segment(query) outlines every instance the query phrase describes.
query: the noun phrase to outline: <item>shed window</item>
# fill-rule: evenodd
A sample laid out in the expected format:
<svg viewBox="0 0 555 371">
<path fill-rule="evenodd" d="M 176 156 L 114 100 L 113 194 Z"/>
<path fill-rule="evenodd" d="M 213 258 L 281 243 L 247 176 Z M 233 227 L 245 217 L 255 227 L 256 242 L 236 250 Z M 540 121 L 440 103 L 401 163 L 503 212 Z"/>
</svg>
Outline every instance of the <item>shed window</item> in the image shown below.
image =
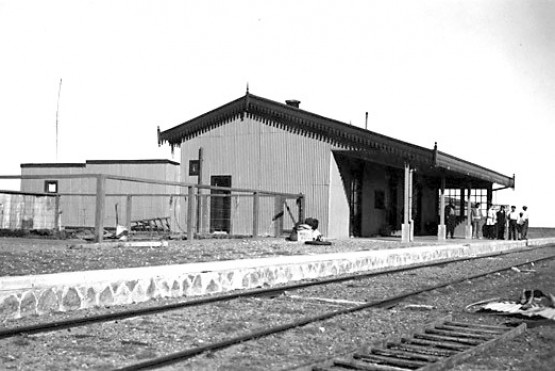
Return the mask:
<svg viewBox="0 0 555 371">
<path fill-rule="evenodd" d="M 190 160 L 189 163 L 189 176 L 199 176 L 200 172 L 200 161 L 198 160 Z"/>
<path fill-rule="evenodd" d="M 46 180 L 44 183 L 44 189 L 45 193 L 58 193 L 58 181 L 56 180 Z"/>
</svg>

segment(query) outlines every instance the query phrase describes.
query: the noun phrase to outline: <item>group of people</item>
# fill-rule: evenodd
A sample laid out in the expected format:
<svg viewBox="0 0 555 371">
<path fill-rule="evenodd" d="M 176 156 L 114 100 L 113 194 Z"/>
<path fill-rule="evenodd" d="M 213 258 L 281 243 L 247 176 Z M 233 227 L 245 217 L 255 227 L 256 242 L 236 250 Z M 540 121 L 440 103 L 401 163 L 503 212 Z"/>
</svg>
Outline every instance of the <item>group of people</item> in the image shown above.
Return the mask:
<svg viewBox="0 0 555 371">
<path fill-rule="evenodd" d="M 523 240 L 527 239 L 528 228 L 529 224 L 529 216 L 527 206 L 523 206 L 521 211 L 517 211 L 515 205 L 511 206 L 510 211 L 506 211 L 503 205 L 498 208 L 493 205 L 487 210 L 487 214 L 483 215 L 480 203 L 476 203 L 471 210 L 472 234 L 472 238 L 480 239 L 480 230 L 484 238 L 505 240 L 505 230 L 508 228 L 508 240 Z M 456 217 L 455 208 L 451 202 L 446 208 L 445 213 L 447 220 L 447 237 L 454 238 L 454 232 L 456 225 Z"/>
<path fill-rule="evenodd" d="M 529 220 L 529 215 L 527 210 L 527 206 L 523 206 L 521 211 L 517 211 L 515 205 L 511 206 L 510 211 L 506 211 L 502 204 L 498 209 L 492 205 L 488 210 L 485 219 L 485 223 L 482 230 L 483 237 L 490 239 L 496 239 L 505 240 L 505 229 L 508 228 L 508 240 L 523 240 L 527 239 Z M 472 210 L 473 238 L 479 238 L 480 226 L 483 218 L 479 203 L 478 202 Z"/>
<path fill-rule="evenodd" d="M 509 240 L 523 240 L 527 239 L 527 236 L 529 224 L 529 215 L 527 206 L 523 206 L 521 211 L 517 211 L 515 206 L 513 205 L 510 212 L 508 213 L 507 218 L 508 220 Z"/>
</svg>

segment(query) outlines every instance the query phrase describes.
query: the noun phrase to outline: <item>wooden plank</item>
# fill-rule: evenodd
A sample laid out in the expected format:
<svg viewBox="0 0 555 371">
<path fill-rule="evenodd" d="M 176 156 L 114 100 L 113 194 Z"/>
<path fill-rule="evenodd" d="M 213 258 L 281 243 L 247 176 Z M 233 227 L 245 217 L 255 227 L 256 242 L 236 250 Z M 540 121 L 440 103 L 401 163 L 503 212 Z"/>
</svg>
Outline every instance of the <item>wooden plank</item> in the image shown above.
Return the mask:
<svg viewBox="0 0 555 371">
<path fill-rule="evenodd" d="M 489 340 L 495 337 L 495 335 L 473 334 L 466 332 L 453 331 L 434 328 L 435 329 L 427 329 L 424 331 L 426 334 L 430 334 L 434 335 L 443 336 L 455 337 L 460 338 L 473 339 L 485 341 Z"/>
<path fill-rule="evenodd" d="M 414 339 L 402 339 L 402 342 L 406 344 L 413 344 L 423 346 L 432 346 L 437 348 L 444 349 L 459 351 L 463 351 L 472 346 L 466 345 L 458 344 L 443 342 L 434 341 L 422 339 L 418 339 L 412 338 Z"/>
<path fill-rule="evenodd" d="M 412 352 L 420 354 L 432 354 L 430 355 L 446 358 L 444 357 L 449 357 L 456 354 L 458 352 L 454 350 L 441 349 L 430 346 L 422 346 L 411 344 L 391 343 L 387 343 L 387 349 L 400 349 L 400 350 Z"/>
<path fill-rule="evenodd" d="M 445 325 L 462 327 L 469 328 L 489 329 L 492 330 L 502 330 L 500 331 L 504 332 L 507 330 L 507 326 L 501 326 L 489 325 L 479 324 L 471 323 L 473 324 L 468 323 L 452 321 L 447 321 L 443 324 Z"/>
<path fill-rule="evenodd" d="M 127 195 L 126 200 L 126 219 L 125 225 L 129 232 L 131 231 L 132 225 L 132 217 L 131 219 L 132 213 L 132 195 Z"/>
<path fill-rule="evenodd" d="M 419 334 L 414 334 L 414 338 L 434 341 L 445 342 L 450 342 L 457 343 L 470 346 L 474 346 L 479 344 L 482 342 L 478 340 L 464 339 L 463 339 L 451 336 L 441 336 L 437 335 L 425 334 L 417 333 Z"/>
<path fill-rule="evenodd" d="M 510 329 L 503 334 L 496 338 L 483 343 L 475 347 L 469 349 L 446 359 L 424 367 L 419 370 L 422 371 L 436 371 L 449 369 L 461 363 L 466 359 L 476 354 L 481 353 L 495 345 L 498 342 L 513 338 L 522 334 L 526 329 L 526 325 L 524 323 L 515 328 Z"/>
<path fill-rule="evenodd" d="M 405 350 L 385 349 L 379 349 L 370 349 L 370 353 L 379 355 L 388 356 L 395 356 L 400 358 L 404 358 L 424 361 L 429 362 L 435 362 L 440 360 L 444 357 L 426 354 L 418 353 Z"/>
<path fill-rule="evenodd" d="M 104 229 L 103 226 L 105 214 L 105 189 L 106 177 L 102 175 L 97 176 L 96 193 L 96 198 L 95 221 L 95 242 L 101 243 L 103 240 Z"/>
<path fill-rule="evenodd" d="M 388 356 L 371 354 L 367 354 L 355 353 L 353 356 L 354 359 L 362 360 L 365 362 L 369 362 L 373 363 L 384 364 L 397 367 L 408 368 L 415 368 L 422 367 L 430 363 L 427 361 L 421 361 L 411 360 L 399 358 L 396 356 Z"/>
<path fill-rule="evenodd" d="M 317 297 L 308 297 L 300 295 L 288 295 L 289 298 L 299 300 L 313 301 L 333 304 L 348 305 L 356 306 L 357 305 L 363 305 L 367 303 L 365 302 L 355 302 L 346 300 L 338 299 L 321 298 Z"/>
<path fill-rule="evenodd" d="M 58 195 L 57 194 L 55 198 L 54 217 L 54 229 L 56 232 L 60 231 L 60 196 Z"/>
<path fill-rule="evenodd" d="M 188 195 L 187 200 L 188 204 L 187 221 L 187 240 L 190 241 L 194 240 L 194 232 L 196 211 L 195 210 L 196 205 L 195 200 L 194 187 L 190 186 L 188 189 Z"/>
<path fill-rule="evenodd" d="M 436 329 L 463 332 L 478 334 L 482 334 L 489 335 L 487 334 L 496 335 L 500 334 L 505 333 L 507 329 L 503 329 L 495 330 L 479 328 L 474 328 L 458 326 L 443 325 L 442 325 L 435 326 Z"/>
<path fill-rule="evenodd" d="M 357 361 L 347 360 L 334 360 L 334 365 L 357 370 L 372 371 L 404 371 L 411 370 L 410 368 L 406 368 L 394 366 L 375 364 Z"/>
</svg>

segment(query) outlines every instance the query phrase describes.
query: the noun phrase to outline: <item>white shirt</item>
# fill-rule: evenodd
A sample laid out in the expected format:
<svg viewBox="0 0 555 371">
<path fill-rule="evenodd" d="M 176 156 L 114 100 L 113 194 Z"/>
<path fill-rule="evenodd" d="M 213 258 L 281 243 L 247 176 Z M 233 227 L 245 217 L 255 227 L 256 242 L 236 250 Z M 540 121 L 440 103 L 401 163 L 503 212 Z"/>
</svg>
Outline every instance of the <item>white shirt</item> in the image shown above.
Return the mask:
<svg viewBox="0 0 555 371">
<path fill-rule="evenodd" d="M 482 215 L 482 210 L 478 208 L 473 208 L 471 211 L 472 219 L 473 221 L 477 221 L 482 219 L 483 213 Z"/>
<path fill-rule="evenodd" d="M 516 210 L 514 211 L 509 212 L 508 217 L 510 220 L 517 221 L 519 218 L 519 214 Z"/>
<path fill-rule="evenodd" d="M 496 211 L 492 208 L 491 207 L 488 211 L 487 219 L 486 224 L 489 225 L 495 225 L 497 217 L 496 216 Z"/>
</svg>

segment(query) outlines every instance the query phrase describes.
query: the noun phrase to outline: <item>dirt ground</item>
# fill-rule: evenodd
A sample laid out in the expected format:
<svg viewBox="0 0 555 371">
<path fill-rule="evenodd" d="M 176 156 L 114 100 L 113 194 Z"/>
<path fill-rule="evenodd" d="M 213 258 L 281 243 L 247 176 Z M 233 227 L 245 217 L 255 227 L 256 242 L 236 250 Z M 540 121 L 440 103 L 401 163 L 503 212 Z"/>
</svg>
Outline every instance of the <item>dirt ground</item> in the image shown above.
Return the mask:
<svg viewBox="0 0 555 371">
<path fill-rule="evenodd" d="M 422 295 L 414 302 L 434 307 L 433 311 L 422 313 L 408 311 L 401 306 L 374 312 L 377 322 L 364 323 L 362 314 L 314 326 L 307 326 L 295 332 L 268 338 L 252 344 L 247 343 L 231 347 L 221 352 L 201 356 L 184 365 L 166 368 L 170 370 L 281 370 L 293 370 L 292 365 L 339 353 L 348 345 L 355 346 L 363 342 L 384 339 L 393 334 L 409 334 L 414 323 L 451 314 L 456 319 L 495 324 L 526 321 L 530 326 L 524 334 L 514 339 L 500 343 L 486 353 L 479 354 L 456 367 L 457 371 L 487 370 L 534 371 L 555 369 L 555 322 L 485 313 L 468 313 L 463 309 L 470 303 L 493 297 L 517 299 L 522 289 L 538 289 L 555 294 L 555 261 L 532 266 L 533 273 L 511 271 Z M 191 310 L 177 318 L 179 327 L 168 316 L 152 317 L 144 322 L 145 330 L 141 331 L 135 321 L 122 321 L 121 328 L 112 323 L 104 326 L 98 334 L 83 329 L 56 336 L 47 334 L 0 340 L 0 370 L 78 370 L 83 369 L 106 370 L 142 359 L 154 357 L 174 347 L 182 349 L 187 341 L 210 340 L 228 332 L 230 328 L 243 329 L 256 324 L 240 304 L 227 304 L 230 314 L 224 314 L 221 306 L 212 311 L 200 308 Z M 170 241 L 169 246 L 156 248 L 132 247 L 83 247 L 76 241 L 65 241 L 0 239 L 0 276 L 11 275 L 49 273 L 74 270 L 99 269 L 257 257 L 398 248 L 406 245 L 394 240 L 362 239 L 336 241 L 330 246 L 311 246 L 274 239 L 248 240 L 244 239 L 228 240 Z M 305 315 L 308 309 L 291 304 L 281 309 L 270 303 L 260 308 L 272 322 L 282 317 Z M 419 274 L 409 277 L 414 284 L 426 284 L 430 278 Z M 457 274 L 455 268 L 442 271 L 441 281 Z M 431 240 L 417 240 L 413 245 L 429 245 L 439 242 Z M 344 291 L 338 291 L 333 297 L 344 298 Z M 206 325 L 213 322 L 220 323 L 213 328 Z M 29 321 L 43 321 L 45 318 L 34 318 Z M 15 323 L 1 324 L 12 328 Z M 447 243 L 469 242 L 456 240 Z"/>
<path fill-rule="evenodd" d="M 511 340 L 501 342 L 496 346 L 486 352 L 478 354 L 455 368 L 456 371 L 471 371 L 476 370 L 491 371 L 495 370 L 534 371 L 548 371 L 555 370 L 555 320 L 548 320 L 541 318 L 532 318 L 517 316 L 504 315 L 493 313 L 472 314 L 467 317 L 483 316 L 508 322 L 518 322 L 522 321 L 528 323 L 528 328 L 525 333 Z M 555 263 L 551 261 L 536 268 L 533 274 L 520 273 L 512 274 L 510 278 L 498 285 L 491 284 L 490 293 L 494 295 L 514 300 L 518 299 L 519 293 L 522 289 L 540 289 L 545 292 L 555 293 Z M 488 299 L 487 295 L 482 295 L 476 299 Z M 485 282 L 486 286 L 491 283 Z"/>
<path fill-rule="evenodd" d="M 395 336 L 410 335 L 415 324 L 429 322 L 449 314 L 456 320 L 493 324 L 528 322 L 529 328 L 525 333 L 514 339 L 500 343 L 489 351 L 475 356 L 456 367 L 456 371 L 487 370 L 533 371 L 553 370 L 555 359 L 555 327 L 552 322 L 488 313 L 469 313 L 464 310 L 466 305 L 486 298 L 497 297 L 516 300 L 523 289 L 540 289 L 545 292 L 555 292 L 555 260 L 528 267 L 530 272 L 508 271 L 423 294 L 410 302 L 431 307 L 430 311 L 415 311 L 402 304 L 389 309 L 372 309 L 370 322 L 367 314 L 363 312 L 303 327 L 296 330 L 250 342 L 235 345 L 224 350 L 199 356 L 183 364 L 166 367 L 165 370 L 222 371 L 295 370 L 296 366 L 344 352 L 349 349 Z M 296 319 L 320 308 L 311 302 L 255 299 L 217 304 L 211 307 L 198 307 L 178 312 L 114 322 L 90 328 L 81 328 L 54 334 L 39 334 L 0 340 L 0 370 L 109 370 L 142 360 L 203 344 L 247 331 Z M 407 272 L 402 280 L 392 277 L 380 277 L 359 286 L 361 295 L 383 296 L 394 295 L 398 291 L 409 290 L 409 285 L 426 286 L 432 281 L 449 281 L 463 273 L 462 268 L 474 270 L 485 261 L 475 261 L 445 268 L 431 268 L 416 272 Z M 339 285 L 335 291 L 318 293 L 318 296 L 349 299 L 345 285 Z M 508 258 L 487 259 L 496 264 L 507 265 Z M 550 254 L 555 253 L 554 247 L 546 247 L 540 252 Z M 103 309 L 87 311 L 92 314 Z"/>
<path fill-rule="evenodd" d="M 404 244 L 398 240 L 358 239 L 334 240 L 330 246 L 318 245 L 309 245 L 272 238 L 250 239 L 209 239 L 189 241 L 168 241 L 166 246 L 152 247 L 121 246 L 116 243 L 94 244 L 84 244 L 80 241 L 28 240 L 9 238 L 0 238 L 0 276 L 27 275 L 102 269 L 113 269 L 159 265 L 182 264 L 213 261 L 309 254 L 319 254 L 354 251 L 386 249 L 403 247 L 439 244 L 437 240 L 421 240 Z M 458 240 L 459 244 L 465 240 Z"/>
<path fill-rule="evenodd" d="M 416 237 L 412 243 L 401 243 L 400 238 L 359 238 L 336 240 L 329 240 L 332 244 L 328 246 L 308 245 L 301 243 L 286 241 L 282 238 L 238 239 L 203 239 L 191 241 L 169 240 L 166 247 L 124 247 L 113 241 L 98 245 L 79 240 L 28 239 L 20 238 L 0 238 L 0 276 L 29 275 L 74 271 L 137 267 L 158 265 L 181 264 L 212 261 L 308 254 L 319 254 L 356 251 L 387 249 L 415 246 L 483 242 L 479 240 L 450 239 L 440 242 L 434 235 L 425 237 Z M 555 237 L 555 228 L 531 228 L 529 238 Z"/>
</svg>

